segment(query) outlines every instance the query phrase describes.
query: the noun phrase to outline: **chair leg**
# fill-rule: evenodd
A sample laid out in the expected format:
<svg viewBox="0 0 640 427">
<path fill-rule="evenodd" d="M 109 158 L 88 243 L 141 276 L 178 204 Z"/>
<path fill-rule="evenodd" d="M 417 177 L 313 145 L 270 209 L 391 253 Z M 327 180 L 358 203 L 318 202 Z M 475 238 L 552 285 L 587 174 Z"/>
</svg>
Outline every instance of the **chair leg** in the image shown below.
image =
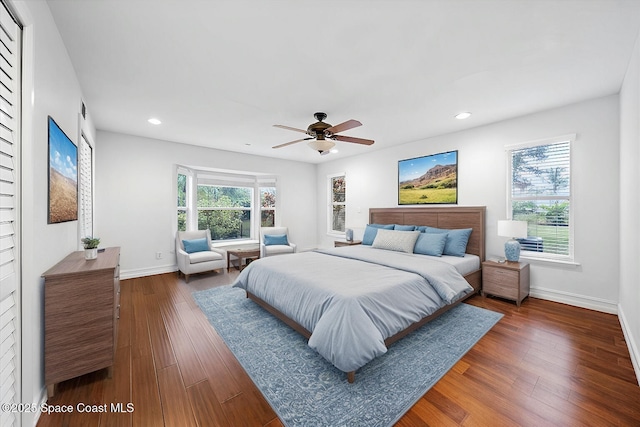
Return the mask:
<svg viewBox="0 0 640 427">
<path fill-rule="evenodd" d="M 184 274 L 185 278 L 185 282 L 188 283 L 189 279 L 189 275 L 188 274 Z"/>
</svg>

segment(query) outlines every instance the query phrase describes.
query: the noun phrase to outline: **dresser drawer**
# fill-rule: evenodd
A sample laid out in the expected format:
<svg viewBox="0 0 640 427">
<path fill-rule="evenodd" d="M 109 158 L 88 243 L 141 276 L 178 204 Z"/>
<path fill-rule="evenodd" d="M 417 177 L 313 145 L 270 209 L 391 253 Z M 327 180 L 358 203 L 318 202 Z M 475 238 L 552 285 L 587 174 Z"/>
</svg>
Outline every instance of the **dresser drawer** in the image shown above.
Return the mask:
<svg viewBox="0 0 640 427">
<path fill-rule="evenodd" d="M 503 281 L 499 280 L 499 277 L 494 276 L 492 277 L 485 277 L 483 281 L 483 291 L 486 293 L 511 299 L 517 299 L 519 290 L 518 285 L 518 278 L 512 279 L 509 281 Z"/>
<path fill-rule="evenodd" d="M 505 281 L 511 283 L 516 283 L 519 277 L 519 273 L 518 271 L 502 269 L 500 268 L 485 267 L 485 277 L 490 280 L 501 281 Z"/>
</svg>

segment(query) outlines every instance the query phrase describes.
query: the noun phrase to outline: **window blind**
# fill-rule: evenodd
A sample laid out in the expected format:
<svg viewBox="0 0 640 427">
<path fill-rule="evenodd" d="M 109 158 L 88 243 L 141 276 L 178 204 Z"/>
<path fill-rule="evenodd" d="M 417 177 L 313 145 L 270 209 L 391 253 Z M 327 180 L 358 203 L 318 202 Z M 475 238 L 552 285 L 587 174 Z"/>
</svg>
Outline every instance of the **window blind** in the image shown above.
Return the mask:
<svg viewBox="0 0 640 427">
<path fill-rule="evenodd" d="M 80 180 L 79 184 L 80 198 L 80 212 L 81 216 L 80 225 L 80 237 L 93 236 L 93 196 L 92 173 L 93 160 L 92 147 L 82 133 L 80 147 L 80 168 L 79 172 Z"/>
<path fill-rule="evenodd" d="M 513 219 L 526 221 L 528 225 L 528 238 L 520 240 L 523 250 L 531 252 L 535 257 L 535 253 L 564 257 L 573 257 L 573 248 L 570 216 L 571 210 L 571 140 L 563 140 L 545 144 L 539 144 L 510 150 L 511 187 L 510 196 L 511 215 Z"/>
</svg>

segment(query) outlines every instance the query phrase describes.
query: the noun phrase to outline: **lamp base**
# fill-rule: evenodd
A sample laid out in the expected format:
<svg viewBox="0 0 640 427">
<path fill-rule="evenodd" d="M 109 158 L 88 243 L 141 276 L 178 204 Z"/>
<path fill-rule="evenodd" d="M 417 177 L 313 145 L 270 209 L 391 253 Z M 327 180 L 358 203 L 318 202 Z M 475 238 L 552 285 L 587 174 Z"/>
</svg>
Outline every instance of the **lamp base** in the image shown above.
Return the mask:
<svg viewBox="0 0 640 427">
<path fill-rule="evenodd" d="M 505 244 L 505 257 L 507 261 L 514 262 L 518 262 L 519 260 L 520 252 L 521 248 L 520 247 L 520 243 L 514 239 L 509 239 Z"/>
</svg>

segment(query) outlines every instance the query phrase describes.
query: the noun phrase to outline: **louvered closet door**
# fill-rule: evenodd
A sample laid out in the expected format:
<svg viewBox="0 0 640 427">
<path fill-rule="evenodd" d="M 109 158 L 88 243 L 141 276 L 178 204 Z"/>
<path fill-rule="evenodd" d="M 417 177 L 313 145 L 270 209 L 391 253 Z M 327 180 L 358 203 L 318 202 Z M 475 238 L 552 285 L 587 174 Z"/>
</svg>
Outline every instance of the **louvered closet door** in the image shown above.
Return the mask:
<svg viewBox="0 0 640 427">
<path fill-rule="evenodd" d="M 19 321 L 20 310 L 19 303 L 19 286 L 20 281 L 18 251 L 19 240 L 18 223 L 19 218 L 18 167 L 20 112 L 20 29 L 2 3 L 0 7 L 0 403 L 18 403 L 20 399 L 20 362 Z M 0 411 L 0 426 L 20 426 L 19 414 Z"/>
</svg>

